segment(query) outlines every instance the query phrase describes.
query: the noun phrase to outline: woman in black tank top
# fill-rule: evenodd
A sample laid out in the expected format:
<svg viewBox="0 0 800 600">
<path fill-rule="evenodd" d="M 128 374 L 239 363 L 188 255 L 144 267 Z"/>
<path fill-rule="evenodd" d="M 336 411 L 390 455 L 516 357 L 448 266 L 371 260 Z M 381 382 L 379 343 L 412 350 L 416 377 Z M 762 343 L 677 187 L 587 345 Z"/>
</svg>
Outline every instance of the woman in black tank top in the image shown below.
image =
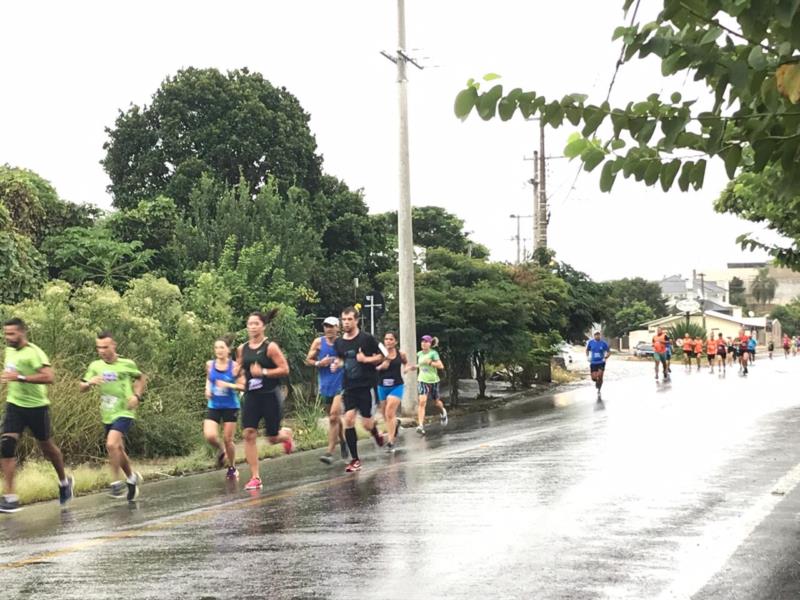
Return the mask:
<svg viewBox="0 0 800 600">
<path fill-rule="evenodd" d="M 259 312 L 252 313 L 247 321 L 248 342 L 240 346 L 237 352 L 237 361 L 246 380 L 244 398 L 242 404 L 242 424 L 246 459 L 251 471 L 251 478 L 244 488 L 248 490 L 256 490 L 262 488 L 256 443 L 260 422 L 264 419 L 266 437 L 271 444 L 282 443 L 287 454 L 293 451 L 294 446 L 291 429 L 281 427 L 281 404 L 277 389 L 281 378 L 289 375 L 289 366 L 280 348 L 276 343 L 265 338 L 265 327 L 277 313 L 276 309 L 265 315 Z"/>
<path fill-rule="evenodd" d="M 410 367 L 407 366 L 407 356 L 397 348 L 397 336 L 392 332 L 387 332 L 384 337 L 384 345 L 386 349 L 384 361 L 376 367 L 378 374 L 378 396 L 381 410 L 387 427 L 388 441 L 386 448 L 388 452 L 394 452 L 396 435 L 399 431 L 399 421 L 396 417 L 397 411 L 401 403 L 404 391 L 403 373 L 408 371 Z"/>
</svg>

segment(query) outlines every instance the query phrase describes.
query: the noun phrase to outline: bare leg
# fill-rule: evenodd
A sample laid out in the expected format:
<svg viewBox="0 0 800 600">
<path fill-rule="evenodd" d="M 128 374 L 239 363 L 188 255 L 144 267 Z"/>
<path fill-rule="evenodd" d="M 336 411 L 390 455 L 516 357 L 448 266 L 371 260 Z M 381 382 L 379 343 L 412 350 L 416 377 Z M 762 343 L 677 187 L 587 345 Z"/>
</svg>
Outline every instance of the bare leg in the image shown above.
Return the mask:
<svg viewBox="0 0 800 600">
<path fill-rule="evenodd" d="M 129 459 L 124 447 L 124 438 L 122 433 L 112 429 L 107 435 L 106 446 L 109 457 L 109 462 L 113 477 L 117 479 L 121 469 L 127 478 L 132 477 L 132 471 Z"/>
<path fill-rule="evenodd" d="M 260 477 L 258 457 L 258 452 L 256 443 L 257 437 L 257 430 L 253 428 L 245 428 L 243 434 L 244 439 L 245 457 L 251 472 L 251 477 Z"/>
<path fill-rule="evenodd" d="M 0 466 L 2 469 L 5 485 L 4 486 L 4 493 L 10 495 L 15 493 L 15 483 L 16 457 L 4 458 L 0 461 Z M 6 433 L 2 435 L 10 438 L 19 439 L 19 434 Z"/>
<path fill-rule="evenodd" d="M 401 399 L 395 396 L 389 396 L 386 401 L 386 412 L 385 417 L 389 443 L 393 444 L 395 441 L 396 426 L 397 422 L 396 413 L 401 401 Z"/>
<path fill-rule="evenodd" d="M 209 419 L 204 419 L 203 432 L 205 440 L 213 447 L 218 450 L 221 448 L 218 438 L 218 423 Z"/>
<path fill-rule="evenodd" d="M 60 482 L 66 481 L 66 476 L 62 454 L 58 447 L 52 442 L 52 438 L 44 441 L 39 441 L 39 445 L 44 457 L 50 461 L 55 469 Z"/>
<path fill-rule="evenodd" d="M 421 394 L 418 399 L 418 425 L 424 428 L 425 414 L 427 402 L 427 395 Z"/>
<path fill-rule="evenodd" d="M 229 467 L 235 467 L 235 455 L 236 449 L 233 441 L 238 423 L 234 422 L 225 422 L 223 426 L 224 445 L 226 456 L 226 461 Z"/>
</svg>

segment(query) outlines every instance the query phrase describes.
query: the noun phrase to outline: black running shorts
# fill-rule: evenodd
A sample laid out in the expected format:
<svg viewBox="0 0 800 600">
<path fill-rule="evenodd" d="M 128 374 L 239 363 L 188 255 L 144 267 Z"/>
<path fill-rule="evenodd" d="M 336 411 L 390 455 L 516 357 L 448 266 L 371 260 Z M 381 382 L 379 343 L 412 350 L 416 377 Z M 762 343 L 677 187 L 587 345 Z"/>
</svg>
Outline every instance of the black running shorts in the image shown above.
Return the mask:
<svg viewBox="0 0 800 600">
<path fill-rule="evenodd" d="M 207 411 L 206 419 L 219 423 L 221 422 L 226 423 L 233 422 L 233 423 L 237 422 L 239 410 L 237 409 L 220 409 L 208 408 Z"/>
<path fill-rule="evenodd" d="M 40 441 L 45 441 L 51 438 L 51 425 L 49 411 L 49 406 L 43 406 L 31 408 L 21 407 L 11 403 L 7 403 L 3 425 L 3 433 L 22 434 L 26 427 L 30 429 L 34 437 Z"/>
<path fill-rule="evenodd" d="M 604 361 L 603 363 L 599 363 L 593 364 L 590 365 L 590 372 L 592 373 L 600 371 L 604 371 L 606 363 Z"/>
<path fill-rule="evenodd" d="M 265 434 L 270 437 L 278 435 L 280 428 L 282 415 L 281 404 L 276 392 L 263 392 L 259 393 L 247 392 L 242 403 L 242 426 L 244 429 L 251 428 L 257 430 L 262 419 L 265 421 Z"/>
<path fill-rule="evenodd" d="M 367 387 L 359 387 L 361 388 L 345 389 L 343 395 L 346 412 L 352 410 L 356 409 L 363 418 L 370 418 L 372 414 L 373 398 L 371 388 Z"/>
</svg>

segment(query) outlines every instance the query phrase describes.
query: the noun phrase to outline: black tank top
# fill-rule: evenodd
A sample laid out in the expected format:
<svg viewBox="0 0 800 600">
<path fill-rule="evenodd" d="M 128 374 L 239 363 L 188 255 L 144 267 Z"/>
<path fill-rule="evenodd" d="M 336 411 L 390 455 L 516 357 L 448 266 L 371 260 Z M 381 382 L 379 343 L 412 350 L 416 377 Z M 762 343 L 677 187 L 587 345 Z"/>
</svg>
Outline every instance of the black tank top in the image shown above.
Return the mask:
<svg viewBox="0 0 800 600">
<path fill-rule="evenodd" d="M 270 341 L 266 339 L 255 349 L 250 347 L 249 343 L 243 344 L 242 357 L 243 370 L 246 378 L 246 393 L 267 393 L 274 392 L 275 388 L 279 386 L 279 379 L 275 378 L 261 377 L 255 377 L 250 374 L 250 366 L 256 363 L 260 364 L 263 369 L 272 369 L 277 368 L 275 364 L 267 354 L 267 352 Z"/>
<path fill-rule="evenodd" d="M 402 367 L 402 359 L 399 351 L 397 351 L 396 356 L 392 359 L 390 361 L 388 369 L 380 372 L 379 379 L 379 384 L 385 387 L 392 387 L 403 384 Z"/>
</svg>

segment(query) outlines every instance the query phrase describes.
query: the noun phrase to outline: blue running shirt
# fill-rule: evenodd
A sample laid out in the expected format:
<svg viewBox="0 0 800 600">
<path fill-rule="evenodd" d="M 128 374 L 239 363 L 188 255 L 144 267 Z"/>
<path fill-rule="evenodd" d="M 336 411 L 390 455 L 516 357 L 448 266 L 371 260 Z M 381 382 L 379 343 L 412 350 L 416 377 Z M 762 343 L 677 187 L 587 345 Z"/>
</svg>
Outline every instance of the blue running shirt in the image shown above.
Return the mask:
<svg viewBox="0 0 800 600">
<path fill-rule="evenodd" d="M 589 352 L 590 364 L 595 365 L 604 363 L 606 354 L 609 351 L 609 347 L 605 340 L 597 340 L 591 339 L 587 344 L 587 348 Z"/>
</svg>

